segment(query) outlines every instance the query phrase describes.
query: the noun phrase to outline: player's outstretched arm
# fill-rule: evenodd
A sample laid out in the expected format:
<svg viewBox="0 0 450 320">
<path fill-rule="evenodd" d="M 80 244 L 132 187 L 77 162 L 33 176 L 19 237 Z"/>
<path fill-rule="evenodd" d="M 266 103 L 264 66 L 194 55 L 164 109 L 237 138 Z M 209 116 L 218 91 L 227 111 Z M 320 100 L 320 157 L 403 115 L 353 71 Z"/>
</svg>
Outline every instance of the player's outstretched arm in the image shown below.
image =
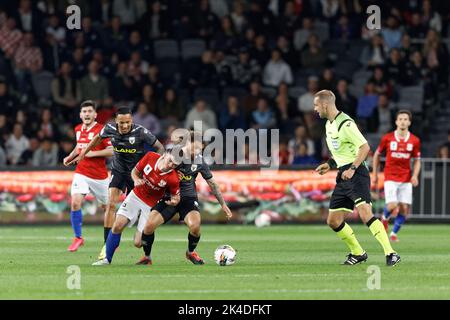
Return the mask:
<svg viewBox="0 0 450 320">
<path fill-rule="evenodd" d="M 330 165 L 328 163 L 324 163 L 320 165 L 314 170 L 317 172 L 321 175 L 325 174 L 326 173 L 331 169 Z"/>
<path fill-rule="evenodd" d="M 165 150 L 164 145 L 163 147 L 162 143 L 158 140 L 157 139 L 153 145 L 156 149 L 157 153 L 161 155 L 164 154 Z"/>
<path fill-rule="evenodd" d="M 380 162 L 380 153 L 376 150 L 373 157 L 373 167 L 372 171 L 374 179 L 373 177 L 373 179 L 374 185 L 377 186 L 378 184 L 378 170 Z"/>
<path fill-rule="evenodd" d="M 209 178 L 211 179 L 207 179 L 206 181 L 210 187 L 212 192 L 218 201 L 225 213 L 227 218 L 229 219 L 232 217 L 232 213 L 231 211 L 225 202 L 221 193 L 219 185 L 218 185 L 214 179 L 215 178 Z"/>
<path fill-rule="evenodd" d="M 109 147 L 102 150 L 94 151 L 89 151 L 85 156 L 89 158 L 96 157 L 109 157 L 113 156 L 114 151 L 112 147 Z"/>
<path fill-rule="evenodd" d="M 418 186 L 419 182 L 418 177 L 421 167 L 421 164 L 420 159 L 416 158 L 415 160 L 414 158 L 413 173 L 411 178 L 411 182 L 413 186 L 414 187 Z"/>
<path fill-rule="evenodd" d="M 100 144 L 103 139 L 98 133 L 89 143 L 85 149 L 82 149 L 79 155 L 71 161 L 70 160 L 69 164 L 76 163 L 80 162 L 79 161 L 83 160 L 87 153 L 94 148 L 99 144 Z"/>
<path fill-rule="evenodd" d="M 76 156 L 78 152 L 77 153 L 78 149 L 76 145 L 73 150 L 69 153 L 69 155 L 64 158 L 63 161 L 63 165 L 65 166 L 69 166 L 72 159 Z"/>
<path fill-rule="evenodd" d="M 360 145 L 358 152 L 357 157 L 352 164 L 354 167 L 358 168 L 361 164 L 367 157 L 370 150 L 370 147 L 368 143 L 367 143 Z M 345 180 L 350 180 L 353 176 L 355 172 L 355 171 L 351 169 L 346 169 L 342 174 L 342 179 Z"/>
<path fill-rule="evenodd" d="M 141 178 L 143 177 L 142 172 L 135 168 L 134 167 L 131 173 L 131 177 L 134 183 L 134 186 L 137 187 L 137 186 L 145 184 L 145 180 Z"/>
</svg>

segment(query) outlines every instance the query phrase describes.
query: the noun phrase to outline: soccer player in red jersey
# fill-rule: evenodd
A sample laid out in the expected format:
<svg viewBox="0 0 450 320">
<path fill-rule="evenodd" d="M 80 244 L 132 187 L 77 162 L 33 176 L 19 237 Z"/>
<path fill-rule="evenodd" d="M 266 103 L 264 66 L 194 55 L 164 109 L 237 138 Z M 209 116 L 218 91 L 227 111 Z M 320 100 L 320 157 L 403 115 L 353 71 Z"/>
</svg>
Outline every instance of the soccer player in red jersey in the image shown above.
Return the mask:
<svg viewBox="0 0 450 320">
<path fill-rule="evenodd" d="M 102 143 L 88 153 L 84 159 L 77 164 L 71 187 L 71 222 L 75 237 L 68 249 L 71 252 L 77 251 L 80 246 L 84 244 L 84 240 L 82 237 L 82 212 L 81 207 L 85 196 L 90 192 L 96 197 L 97 201 L 101 204 L 101 208 L 105 211 L 108 200 L 108 190 L 109 180 L 105 158 L 113 155 L 113 149 L 109 140 L 104 140 Z M 71 160 L 81 152 L 89 143 L 104 127 L 95 121 L 97 115 L 96 110 L 96 102 L 89 100 L 82 102 L 80 109 L 80 117 L 83 122 L 75 127 L 77 143 L 74 149 L 63 161 L 64 166 L 68 166 Z"/>
<path fill-rule="evenodd" d="M 385 179 L 384 186 L 386 206 L 382 217 L 382 221 L 387 232 L 389 218 L 393 212 L 398 212 L 390 237 L 391 241 L 398 241 L 397 235 L 409 212 L 412 201 L 412 187 L 418 186 L 418 176 L 421 168 L 420 157 L 420 139 L 409 131 L 412 119 L 412 115 L 410 111 L 406 110 L 400 110 L 396 116 L 396 130 L 387 134 L 382 138 L 379 146 L 374 155 L 373 162 L 373 166 L 374 184 L 378 183 L 377 173 L 380 160 L 380 155 L 385 152 L 386 158 L 384 173 Z M 411 175 L 411 159 L 414 159 L 413 171 Z"/>
<path fill-rule="evenodd" d="M 134 187 L 117 212 L 114 224 L 112 229 L 108 236 L 106 243 L 106 258 L 93 263 L 93 265 L 108 265 L 111 263 L 115 250 L 119 246 L 122 232 L 127 225 L 131 227 L 138 221 L 137 229 L 134 240 L 136 247 L 142 246 L 141 239 L 142 233 L 152 208 L 156 205 L 158 201 L 164 197 L 166 190 L 170 192 L 170 199 L 165 201 L 168 205 L 175 206 L 180 202 L 180 195 L 179 178 L 177 173 L 174 169 L 181 163 L 183 157 L 175 156 L 182 152 L 181 148 L 175 147 L 172 149 L 168 148 L 162 156 L 153 152 L 148 152 L 138 163 L 132 171 L 132 178 L 134 182 Z"/>
</svg>

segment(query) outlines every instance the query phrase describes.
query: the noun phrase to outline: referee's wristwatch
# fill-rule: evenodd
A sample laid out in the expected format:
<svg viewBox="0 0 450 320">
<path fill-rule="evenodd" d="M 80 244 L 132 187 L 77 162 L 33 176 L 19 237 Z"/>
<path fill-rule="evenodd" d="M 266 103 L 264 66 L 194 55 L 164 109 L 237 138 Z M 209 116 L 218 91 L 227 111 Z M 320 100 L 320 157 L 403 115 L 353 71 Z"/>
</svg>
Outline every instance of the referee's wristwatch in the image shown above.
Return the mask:
<svg viewBox="0 0 450 320">
<path fill-rule="evenodd" d="M 351 165 L 350 169 L 354 171 L 358 170 L 357 169 L 357 167 L 355 165 Z"/>
</svg>

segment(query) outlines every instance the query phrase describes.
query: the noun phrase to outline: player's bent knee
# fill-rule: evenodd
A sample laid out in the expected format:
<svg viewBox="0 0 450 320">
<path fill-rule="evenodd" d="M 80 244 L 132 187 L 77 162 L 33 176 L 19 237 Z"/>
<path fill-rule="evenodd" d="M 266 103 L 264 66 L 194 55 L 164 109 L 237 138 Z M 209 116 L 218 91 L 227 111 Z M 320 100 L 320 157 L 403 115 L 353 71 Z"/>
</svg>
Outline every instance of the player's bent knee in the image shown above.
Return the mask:
<svg viewBox="0 0 450 320">
<path fill-rule="evenodd" d="M 74 200 L 73 198 L 71 205 L 71 210 L 73 211 L 77 211 L 81 209 L 82 207 L 82 201 L 77 199 L 78 200 Z"/>
<path fill-rule="evenodd" d="M 112 232 L 116 234 L 121 233 L 123 233 L 122 232 L 128 223 L 128 219 L 127 218 L 122 216 L 118 216 L 118 218 L 114 223 L 112 228 Z"/>
<path fill-rule="evenodd" d="M 141 239 L 136 239 L 135 237 L 134 242 L 134 246 L 137 248 L 141 248 L 142 246 L 142 244 Z"/>
<path fill-rule="evenodd" d="M 341 225 L 343 221 L 344 220 L 337 218 L 339 217 L 334 217 L 333 215 L 329 215 L 327 219 L 327 224 L 330 228 L 335 229 Z"/>
<path fill-rule="evenodd" d="M 409 212 L 409 205 L 407 204 L 400 203 L 399 206 L 399 213 L 401 213 L 403 215 L 407 215 Z"/>
<path fill-rule="evenodd" d="M 152 224 L 147 224 L 144 228 L 144 233 L 148 235 L 150 235 L 155 232 L 156 227 Z"/>
<path fill-rule="evenodd" d="M 193 235 L 198 237 L 200 234 L 200 224 L 194 224 L 196 225 L 192 225 L 188 226 L 189 228 L 190 233 Z"/>
</svg>

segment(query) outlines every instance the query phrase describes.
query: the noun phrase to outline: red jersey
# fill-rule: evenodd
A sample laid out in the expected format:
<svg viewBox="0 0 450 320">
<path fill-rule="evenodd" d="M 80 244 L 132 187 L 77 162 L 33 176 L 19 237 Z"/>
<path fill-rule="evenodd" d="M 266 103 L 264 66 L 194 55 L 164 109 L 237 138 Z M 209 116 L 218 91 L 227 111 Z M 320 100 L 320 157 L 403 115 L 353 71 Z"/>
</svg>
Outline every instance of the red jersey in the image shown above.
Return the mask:
<svg viewBox="0 0 450 320">
<path fill-rule="evenodd" d="M 86 157 L 77 164 L 75 172 L 83 175 L 93 179 L 102 180 L 108 178 L 108 174 L 106 165 L 106 161 L 105 157 L 96 157 L 90 158 Z M 103 127 L 104 126 L 96 122 L 88 129 L 84 128 L 84 124 L 80 124 L 75 127 L 75 131 L 77 143 L 78 153 L 80 153 L 81 149 L 86 148 L 90 141 L 98 134 L 99 134 Z M 96 151 L 103 150 L 112 145 L 109 139 L 103 139 L 101 143 L 91 150 Z"/>
<path fill-rule="evenodd" d="M 179 184 L 179 179 L 175 170 L 171 170 L 168 172 L 161 172 L 157 167 L 158 160 L 162 157 L 158 154 L 153 152 L 148 152 L 137 164 L 135 168 L 142 173 L 145 184 L 140 185 L 135 187 L 133 190 L 137 197 L 151 207 L 154 207 L 159 200 L 163 198 L 167 188 L 172 196 L 180 193 Z"/>
<path fill-rule="evenodd" d="M 402 138 L 394 131 L 384 135 L 377 150 L 380 154 L 386 151 L 386 160 L 384 172 L 385 180 L 400 182 L 409 182 L 411 178 L 411 164 L 410 162 L 411 158 L 420 158 L 420 139 L 414 135 L 408 132 L 406 138 Z"/>
</svg>

